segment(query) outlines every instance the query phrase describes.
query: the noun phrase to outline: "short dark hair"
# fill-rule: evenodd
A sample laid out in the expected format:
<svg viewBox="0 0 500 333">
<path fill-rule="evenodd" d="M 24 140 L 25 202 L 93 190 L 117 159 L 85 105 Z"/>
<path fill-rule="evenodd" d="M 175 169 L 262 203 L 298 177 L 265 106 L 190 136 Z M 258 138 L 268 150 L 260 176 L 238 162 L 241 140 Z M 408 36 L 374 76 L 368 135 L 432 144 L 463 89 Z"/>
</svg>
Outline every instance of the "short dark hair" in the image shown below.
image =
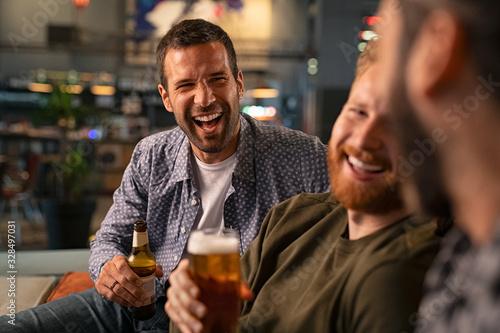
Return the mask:
<svg viewBox="0 0 500 333">
<path fill-rule="evenodd" d="M 497 42 L 500 40 L 500 1 L 496 0 L 399 0 L 403 17 L 403 35 L 400 45 L 400 59 L 406 59 L 418 33 L 427 15 L 434 9 L 442 8 L 449 11 L 457 17 L 463 27 L 471 57 L 478 69 L 481 76 L 486 77 L 491 75 L 495 78 L 500 78 L 500 43 Z M 496 90 L 495 94 L 497 98 L 500 96 Z"/>
<path fill-rule="evenodd" d="M 162 85 L 167 89 L 167 80 L 164 73 L 165 67 L 164 63 L 167 51 L 170 49 L 180 49 L 195 45 L 204 44 L 212 42 L 219 42 L 223 44 L 227 52 L 230 68 L 233 75 L 237 80 L 238 74 L 238 69 L 235 50 L 232 42 L 227 33 L 220 27 L 202 19 L 193 19 L 191 20 L 184 20 L 172 27 L 160 41 L 156 51 L 156 60 L 159 73 L 159 78 Z"/>
</svg>

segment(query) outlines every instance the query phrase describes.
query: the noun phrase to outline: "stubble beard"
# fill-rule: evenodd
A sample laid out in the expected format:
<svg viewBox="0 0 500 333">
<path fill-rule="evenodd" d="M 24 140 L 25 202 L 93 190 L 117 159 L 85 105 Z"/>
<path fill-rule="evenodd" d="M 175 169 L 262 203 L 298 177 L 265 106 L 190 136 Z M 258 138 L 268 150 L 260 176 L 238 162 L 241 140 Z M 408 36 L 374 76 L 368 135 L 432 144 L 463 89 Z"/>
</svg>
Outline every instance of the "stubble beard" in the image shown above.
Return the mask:
<svg viewBox="0 0 500 333">
<path fill-rule="evenodd" d="M 187 136 L 190 142 L 201 151 L 207 153 L 220 153 L 226 148 L 237 133 L 236 132 L 239 121 L 239 112 L 234 111 L 238 109 L 238 102 L 232 109 L 230 106 L 224 105 L 214 102 L 200 111 L 205 112 L 211 112 L 216 110 L 222 113 L 222 117 L 219 121 L 218 126 L 224 125 L 224 127 L 220 133 L 211 135 L 207 135 L 202 138 L 197 134 L 198 126 L 192 118 L 193 110 L 191 109 L 186 112 L 184 118 L 180 122 L 175 112 L 174 115 L 179 126 Z M 222 124 L 223 120 L 227 124 Z"/>
</svg>

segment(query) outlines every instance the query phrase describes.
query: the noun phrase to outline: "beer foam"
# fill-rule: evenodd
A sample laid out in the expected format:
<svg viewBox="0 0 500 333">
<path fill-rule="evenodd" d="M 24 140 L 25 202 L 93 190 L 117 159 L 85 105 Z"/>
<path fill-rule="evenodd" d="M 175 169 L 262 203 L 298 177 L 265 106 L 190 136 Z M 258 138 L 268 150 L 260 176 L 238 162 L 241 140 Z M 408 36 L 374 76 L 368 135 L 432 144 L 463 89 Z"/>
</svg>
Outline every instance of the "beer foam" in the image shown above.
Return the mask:
<svg viewBox="0 0 500 333">
<path fill-rule="evenodd" d="M 221 237 L 216 235 L 206 234 L 202 232 L 193 232 L 190 236 L 187 249 L 188 253 L 196 255 L 221 254 L 227 254 L 239 252 L 239 240 L 234 237 Z"/>
</svg>

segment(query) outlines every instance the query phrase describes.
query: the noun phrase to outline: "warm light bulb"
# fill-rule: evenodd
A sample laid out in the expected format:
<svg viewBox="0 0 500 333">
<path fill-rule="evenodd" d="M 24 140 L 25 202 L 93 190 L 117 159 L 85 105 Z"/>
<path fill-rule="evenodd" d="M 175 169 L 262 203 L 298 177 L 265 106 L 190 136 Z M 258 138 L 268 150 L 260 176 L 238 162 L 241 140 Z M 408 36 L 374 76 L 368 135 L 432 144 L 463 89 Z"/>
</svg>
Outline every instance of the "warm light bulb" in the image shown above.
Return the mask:
<svg viewBox="0 0 500 333">
<path fill-rule="evenodd" d="M 89 2 L 89 0 L 72 0 L 73 3 L 78 10 L 82 10 L 86 8 L 88 6 Z"/>
</svg>

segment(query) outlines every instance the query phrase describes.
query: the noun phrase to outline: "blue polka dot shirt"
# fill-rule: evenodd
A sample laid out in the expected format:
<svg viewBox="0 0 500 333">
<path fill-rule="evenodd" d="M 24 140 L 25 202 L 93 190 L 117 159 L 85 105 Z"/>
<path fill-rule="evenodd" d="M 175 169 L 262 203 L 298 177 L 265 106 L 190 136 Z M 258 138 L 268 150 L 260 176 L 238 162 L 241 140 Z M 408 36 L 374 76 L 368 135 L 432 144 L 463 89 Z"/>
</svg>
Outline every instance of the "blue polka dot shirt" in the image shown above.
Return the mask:
<svg viewBox="0 0 500 333">
<path fill-rule="evenodd" d="M 157 295 L 165 294 L 164 285 L 170 273 L 179 263 L 200 206 L 200 196 L 194 181 L 189 140 L 179 127 L 152 135 L 140 141 L 135 148 L 131 160 L 124 173 L 121 184 L 113 196 L 113 203 L 92 243 L 89 267 L 92 278 L 96 281 L 104 264 L 117 255 L 128 255 L 131 251 L 134 222 L 141 219 L 147 221 L 150 248 L 165 273 L 157 285 Z M 244 114 L 240 115 L 241 126 L 237 151 L 237 161 L 232 176 L 232 183 L 226 196 L 223 213 L 225 226 L 239 230 L 242 254 L 258 233 L 262 222 L 269 209 L 282 201 L 302 192 L 321 193 L 330 191 L 330 186 L 326 158 L 326 146 L 316 137 L 283 127 L 268 126 Z"/>
</svg>

